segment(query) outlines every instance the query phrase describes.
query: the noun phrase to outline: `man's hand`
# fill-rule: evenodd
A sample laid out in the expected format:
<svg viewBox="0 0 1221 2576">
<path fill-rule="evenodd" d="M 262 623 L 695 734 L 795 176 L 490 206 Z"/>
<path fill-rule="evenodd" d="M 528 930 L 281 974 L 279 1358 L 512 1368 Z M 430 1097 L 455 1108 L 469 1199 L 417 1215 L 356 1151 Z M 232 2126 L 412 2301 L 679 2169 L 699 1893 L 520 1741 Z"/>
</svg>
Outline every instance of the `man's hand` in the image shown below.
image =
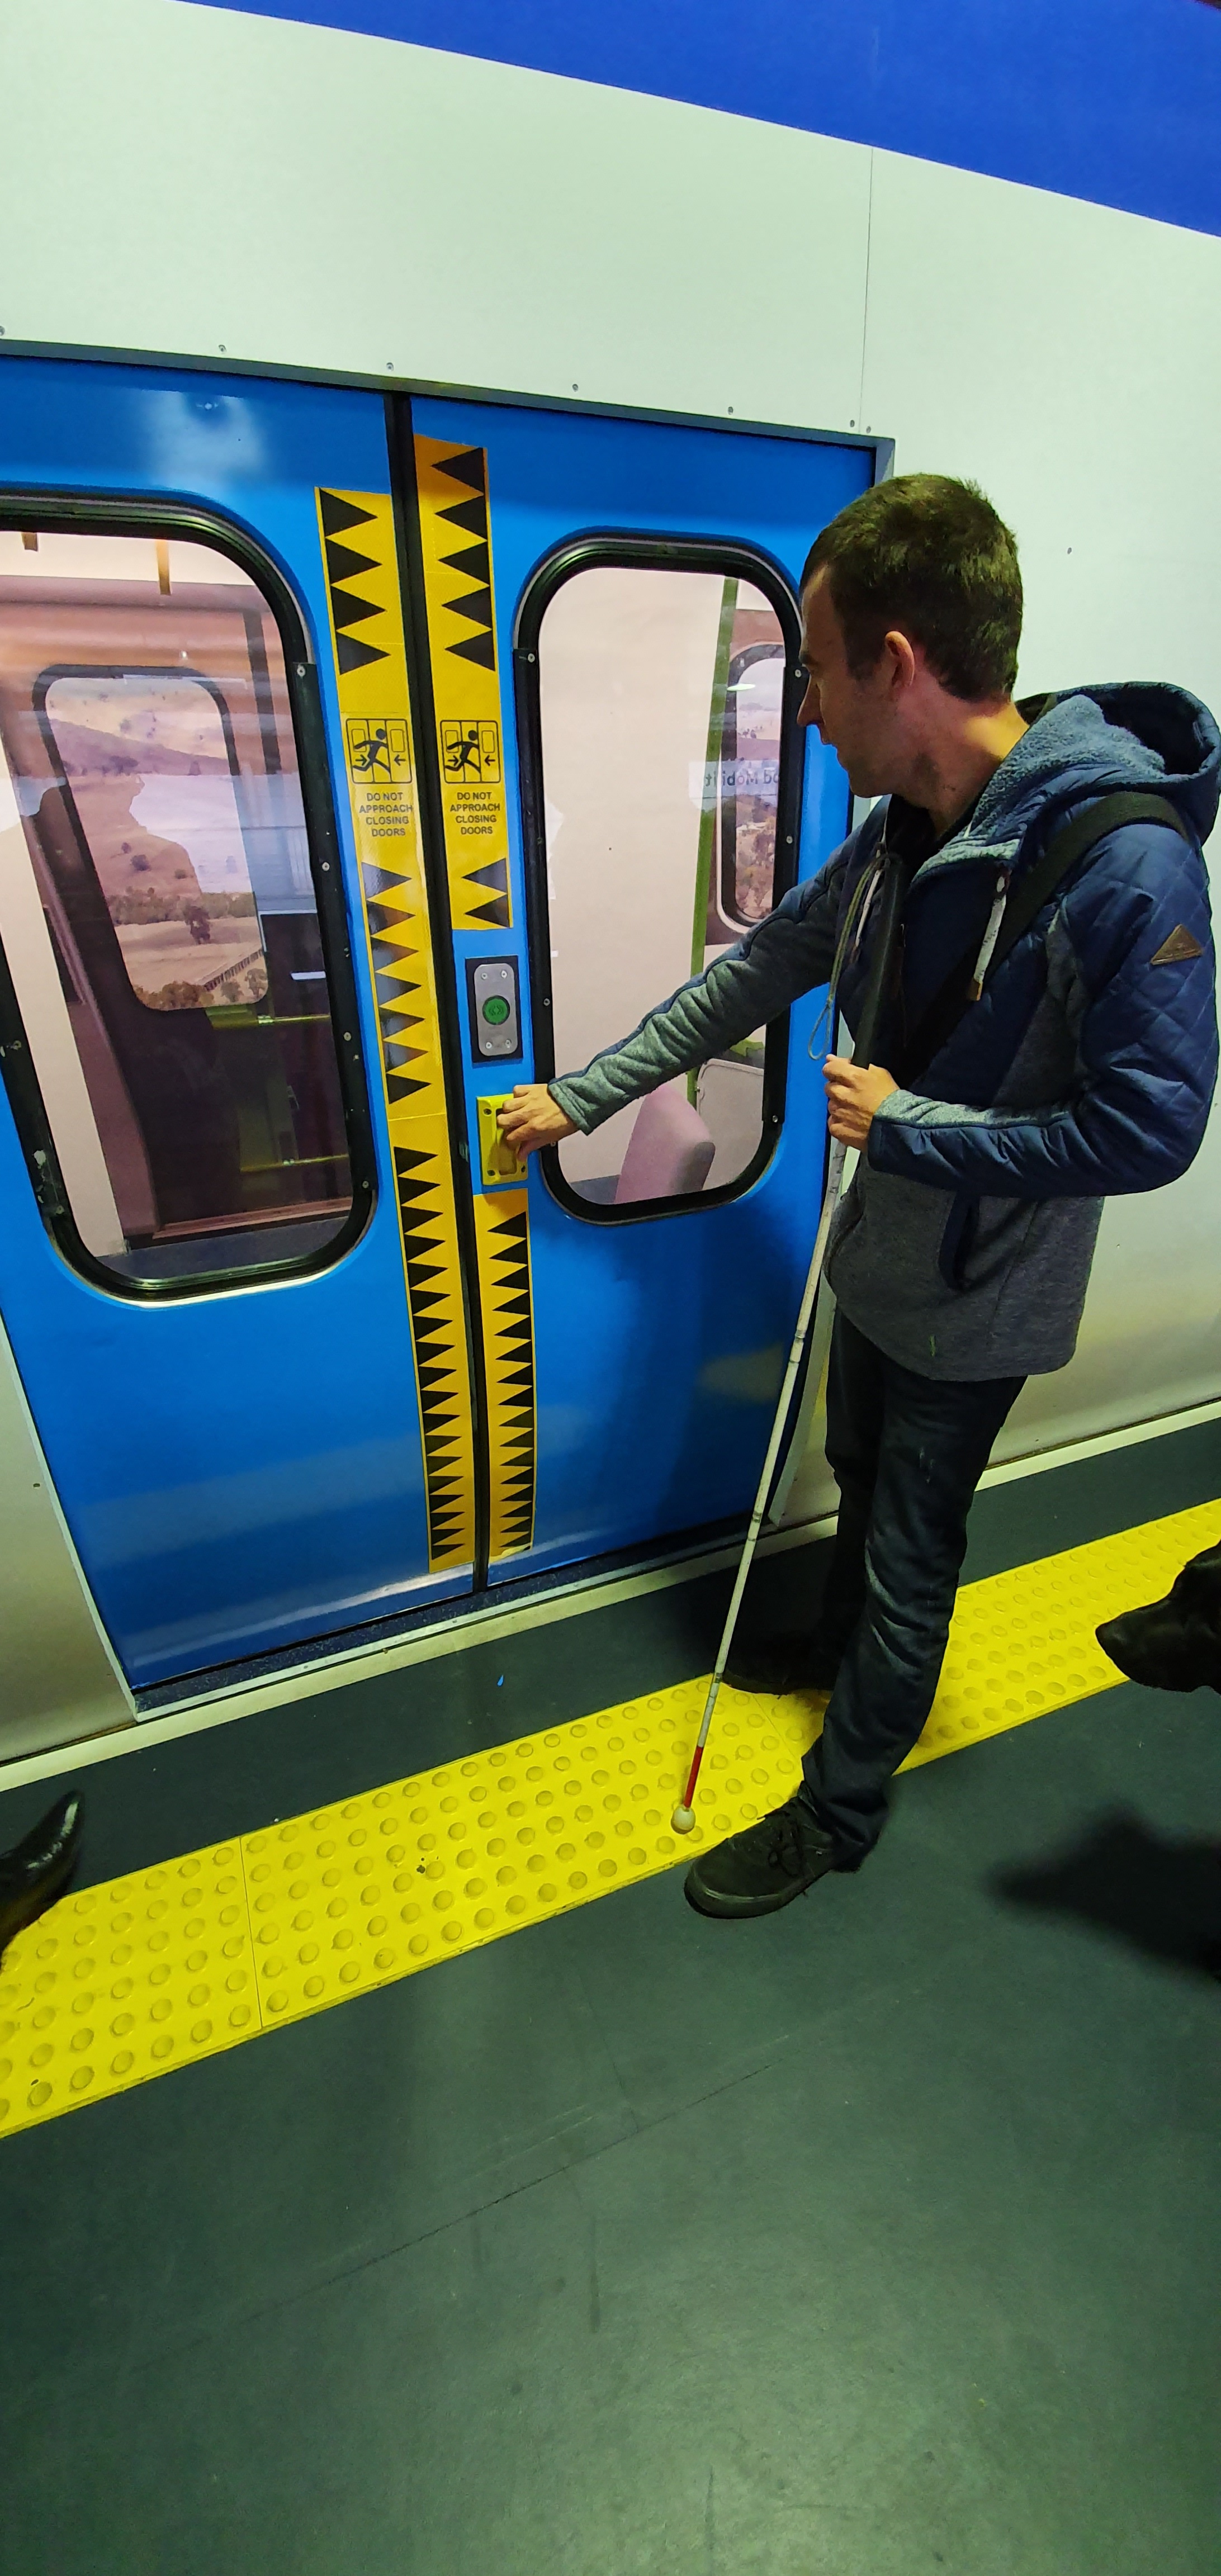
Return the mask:
<svg viewBox="0 0 1221 2576">
<path fill-rule="evenodd" d="M 520 1157 L 542 1147 L 555 1145 L 579 1131 L 559 1107 L 545 1084 L 517 1085 L 511 1100 L 504 1103 L 498 1114 L 499 1127 Z"/>
<path fill-rule="evenodd" d="M 854 1067 L 848 1060 L 830 1057 L 825 1061 L 824 1072 L 828 1103 L 828 1123 L 832 1137 L 850 1147 L 865 1148 L 875 1111 L 883 1100 L 899 1087 L 887 1071 L 878 1067 Z"/>
</svg>

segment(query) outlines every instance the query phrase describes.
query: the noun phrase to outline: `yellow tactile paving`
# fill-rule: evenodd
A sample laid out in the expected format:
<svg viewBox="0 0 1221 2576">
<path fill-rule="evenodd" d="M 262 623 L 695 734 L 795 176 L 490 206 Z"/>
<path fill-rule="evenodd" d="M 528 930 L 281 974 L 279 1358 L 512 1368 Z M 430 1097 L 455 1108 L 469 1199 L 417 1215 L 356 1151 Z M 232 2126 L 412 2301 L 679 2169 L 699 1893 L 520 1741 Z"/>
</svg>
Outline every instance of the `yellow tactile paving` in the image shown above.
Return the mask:
<svg viewBox="0 0 1221 2576">
<path fill-rule="evenodd" d="M 1221 1502 L 1195 1507 L 1002 1573 L 964 1588 L 959 1596 L 937 1698 L 922 1736 L 902 1768 L 908 1769 L 1118 1684 L 1123 1678 L 1096 1642 L 1094 1628 L 1123 1609 L 1164 1596 L 1186 1559 L 1221 1536 Z"/>
<path fill-rule="evenodd" d="M 232 1842 L 67 1897 L 11 1944 L 0 1970 L 0 2131 L 40 2121 L 256 2035 L 260 2022 L 241 1848 Z"/>
<path fill-rule="evenodd" d="M 66 1898 L 11 1944 L 0 1971 L 0 2134 L 24 2128 L 494 1939 L 674 1865 L 769 1810 L 793 1790 L 802 1756 L 821 1723 L 822 1700 L 722 1694 L 701 1778 L 695 1832 L 681 1841 L 669 1830 L 707 1686 L 697 1679 Z M 1165 1592 L 1184 1559 L 1221 1535 L 1221 1504 L 1194 1509 L 969 1585 L 960 1593 L 939 1694 L 909 1768 L 1103 1690 L 1120 1680 L 1091 1633 L 1107 1615 Z"/>
</svg>

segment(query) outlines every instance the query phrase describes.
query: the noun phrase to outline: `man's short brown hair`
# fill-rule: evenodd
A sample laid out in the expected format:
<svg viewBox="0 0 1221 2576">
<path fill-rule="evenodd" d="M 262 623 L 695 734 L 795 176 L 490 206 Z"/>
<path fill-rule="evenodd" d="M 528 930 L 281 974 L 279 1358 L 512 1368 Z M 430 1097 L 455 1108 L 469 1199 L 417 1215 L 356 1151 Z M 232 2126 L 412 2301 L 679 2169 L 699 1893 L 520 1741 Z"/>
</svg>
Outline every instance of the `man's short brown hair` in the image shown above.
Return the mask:
<svg viewBox="0 0 1221 2576">
<path fill-rule="evenodd" d="M 844 636 L 850 670 L 859 677 L 876 666 L 887 632 L 897 629 L 922 648 L 934 676 L 955 696 L 968 701 L 1008 698 L 1015 682 L 1022 615 L 1022 586 L 1014 537 L 977 484 L 920 472 L 881 482 L 847 506 L 818 536 L 803 568 L 802 589 L 818 570 L 826 569 L 831 599 Z"/>
</svg>

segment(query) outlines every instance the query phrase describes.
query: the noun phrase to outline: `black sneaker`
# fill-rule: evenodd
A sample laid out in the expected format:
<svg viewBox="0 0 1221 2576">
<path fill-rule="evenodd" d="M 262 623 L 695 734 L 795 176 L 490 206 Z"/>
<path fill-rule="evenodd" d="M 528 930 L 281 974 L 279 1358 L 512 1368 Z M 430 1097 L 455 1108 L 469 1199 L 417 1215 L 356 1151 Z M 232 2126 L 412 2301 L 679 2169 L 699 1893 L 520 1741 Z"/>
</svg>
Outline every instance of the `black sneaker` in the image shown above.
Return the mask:
<svg viewBox="0 0 1221 2576">
<path fill-rule="evenodd" d="M 818 1824 L 809 1807 L 797 1795 L 773 1812 L 729 1839 L 692 1864 L 683 1889 L 689 1903 L 704 1915 L 740 1918 L 777 1910 L 789 1903 L 823 1875 L 839 1867 L 836 1843 Z"/>
<path fill-rule="evenodd" d="M 732 1648 L 724 1679 L 733 1687 L 752 1693 L 785 1694 L 798 1691 L 830 1692 L 834 1685 L 843 1651 L 823 1644 L 816 1633 L 746 1637 Z"/>
</svg>

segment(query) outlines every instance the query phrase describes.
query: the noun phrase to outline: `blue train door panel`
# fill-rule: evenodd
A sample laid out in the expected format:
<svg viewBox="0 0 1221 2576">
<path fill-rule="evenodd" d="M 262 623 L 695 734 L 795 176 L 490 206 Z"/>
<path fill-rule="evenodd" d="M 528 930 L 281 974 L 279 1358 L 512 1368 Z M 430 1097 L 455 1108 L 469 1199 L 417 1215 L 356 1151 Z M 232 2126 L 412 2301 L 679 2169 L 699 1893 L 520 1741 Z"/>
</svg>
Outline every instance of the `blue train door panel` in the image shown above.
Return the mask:
<svg viewBox="0 0 1221 2576">
<path fill-rule="evenodd" d="M 384 406 L 374 394 L 131 368 L 14 360 L 4 365 L 0 463 L 0 1012 L 0 1307 L 63 1509 L 108 1632 L 135 1685 L 283 1647 L 469 1590 L 475 1553 L 475 1454 L 464 1280 L 450 1126 L 416 795 L 416 763 Z"/>
<path fill-rule="evenodd" d="M 810 1051 L 821 995 L 775 1026 L 519 1172 L 496 1146 L 495 1105 L 517 1082 L 577 1069 L 758 920 L 796 876 L 816 868 L 846 828 L 846 784 L 831 754 L 797 734 L 797 582 L 812 536 L 871 479 L 866 453 L 809 441 L 420 398 L 401 422 L 400 457 L 414 551 L 414 605 L 434 833 L 445 849 L 464 1072 L 478 1283 L 478 1402 L 487 1437 L 487 1541 L 493 1582 L 739 1515 L 756 1482 L 821 1194 L 824 1130 L 821 1079 Z"/>
<path fill-rule="evenodd" d="M 814 1218 L 824 1148 L 815 998 L 521 1175 L 500 1148 L 494 1108 L 514 1081 L 575 1068 L 747 929 L 842 832 L 846 789 L 832 758 L 796 736 L 796 577 L 813 532 L 868 481 L 866 453 L 805 442 L 432 400 L 393 406 L 356 391 L 24 359 L 5 363 L 0 474 L 0 1307 L 67 1520 L 108 1633 L 137 1687 L 337 1633 L 493 1582 L 736 1516 L 753 1487 Z"/>
</svg>

